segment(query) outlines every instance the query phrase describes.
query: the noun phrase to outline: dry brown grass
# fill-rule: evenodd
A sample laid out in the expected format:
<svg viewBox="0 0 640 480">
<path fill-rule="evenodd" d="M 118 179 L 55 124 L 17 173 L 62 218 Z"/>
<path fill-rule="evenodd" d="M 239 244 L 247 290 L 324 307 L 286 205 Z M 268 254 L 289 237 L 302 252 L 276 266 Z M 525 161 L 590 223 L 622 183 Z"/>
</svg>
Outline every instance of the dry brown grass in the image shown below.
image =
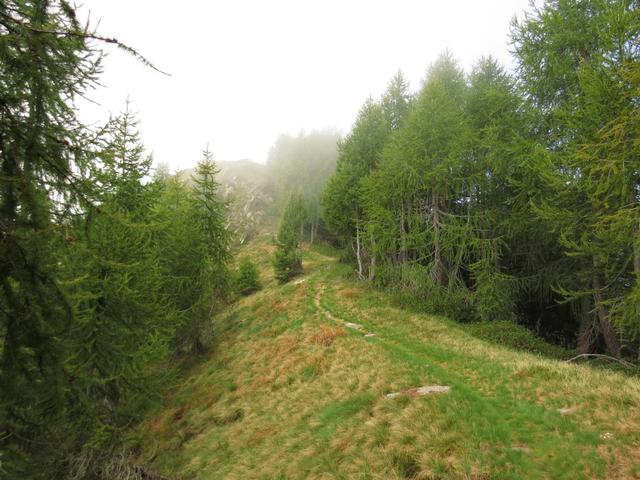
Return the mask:
<svg viewBox="0 0 640 480">
<path fill-rule="evenodd" d="M 301 342 L 301 338 L 297 334 L 286 332 L 278 337 L 273 351 L 276 356 L 282 356 L 291 352 L 299 346 Z"/>
<path fill-rule="evenodd" d="M 598 449 L 600 455 L 604 458 L 608 458 L 607 471 L 607 478 L 619 480 L 637 480 L 640 476 L 640 470 L 638 466 L 640 465 L 640 444 L 637 443 L 627 448 L 621 449 L 615 449 L 607 445 L 601 445 Z"/>
<path fill-rule="evenodd" d="M 313 344 L 321 345 L 325 347 L 329 346 L 337 339 L 346 335 L 346 332 L 342 328 L 332 327 L 326 325 L 322 325 L 321 327 L 310 336 L 309 341 Z"/>
<path fill-rule="evenodd" d="M 347 288 L 341 288 L 337 290 L 335 294 L 338 298 L 345 299 L 354 299 L 361 298 L 363 293 L 361 288 L 345 287 Z"/>
</svg>

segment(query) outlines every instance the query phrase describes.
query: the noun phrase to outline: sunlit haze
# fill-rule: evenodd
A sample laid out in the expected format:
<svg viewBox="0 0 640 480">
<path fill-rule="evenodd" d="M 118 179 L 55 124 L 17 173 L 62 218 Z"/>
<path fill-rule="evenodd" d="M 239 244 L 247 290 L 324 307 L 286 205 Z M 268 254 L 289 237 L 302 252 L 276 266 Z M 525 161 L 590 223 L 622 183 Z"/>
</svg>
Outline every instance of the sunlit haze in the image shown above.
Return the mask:
<svg viewBox="0 0 640 480">
<path fill-rule="evenodd" d="M 247 158 L 263 163 L 278 134 L 333 127 L 346 134 L 363 102 L 371 95 L 377 98 L 397 69 L 402 69 L 415 91 L 430 63 L 446 48 L 453 52 L 467 72 L 481 56 L 492 55 L 508 68 L 512 67 L 508 42 L 510 21 L 526 9 L 529 0 L 462 0 L 446 2 L 418 1 L 194 1 L 181 3 L 153 0 L 86 0 L 80 10 L 82 20 L 89 18 L 100 34 L 117 39 L 134 48 L 171 76 L 165 76 L 143 65 L 125 53 L 106 45 L 107 56 L 101 81 L 103 86 L 88 95 L 97 105 L 82 103 L 82 117 L 91 122 L 103 122 L 110 113 L 120 112 L 128 96 L 139 117 L 143 140 L 157 162 L 167 163 L 172 170 L 194 166 L 209 141 L 216 159 L 229 160 Z"/>
</svg>

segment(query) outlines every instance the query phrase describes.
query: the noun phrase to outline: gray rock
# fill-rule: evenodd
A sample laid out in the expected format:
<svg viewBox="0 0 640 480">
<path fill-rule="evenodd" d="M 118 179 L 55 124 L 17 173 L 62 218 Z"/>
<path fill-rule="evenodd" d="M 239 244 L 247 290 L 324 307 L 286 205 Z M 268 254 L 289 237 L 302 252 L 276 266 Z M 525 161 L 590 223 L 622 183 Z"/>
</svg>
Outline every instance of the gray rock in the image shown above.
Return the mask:
<svg viewBox="0 0 640 480">
<path fill-rule="evenodd" d="M 448 393 L 452 387 L 449 386 L 432 385 L 428 386 L 418 387 L 415 392 L 417 395 L 422 396 L 437 393 Z"/>
</svg>

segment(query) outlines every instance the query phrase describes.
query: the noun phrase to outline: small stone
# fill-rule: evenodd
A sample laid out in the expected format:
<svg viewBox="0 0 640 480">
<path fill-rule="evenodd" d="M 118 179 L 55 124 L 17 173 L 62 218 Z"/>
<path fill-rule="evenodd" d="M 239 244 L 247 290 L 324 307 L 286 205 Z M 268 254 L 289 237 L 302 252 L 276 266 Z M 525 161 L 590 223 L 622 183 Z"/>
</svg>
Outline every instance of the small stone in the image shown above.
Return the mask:
<svg viewBox="0 0 640 480">
<path fill-rule="evenodd" d="M 577 410 L 577 408 L 573 407 L 568 407 L 566 408 L 561 408 L 557 410 L 559 414 L 560 413 L 563 416 L 569 415 L 575 413 Z"/>
<path fill-rule="evenodd" d="M 448 393 L 451 388 L 450 386 L 431 385 L 425 386 L 409 389 L 402 392 L 396 392 L 385 395 L 386 398 L 391 399 L 396 398 L 402 395 L 407 395 L 412 398 L 415 398 L 419 396 L 424 396 L 432 394 L 441 393 Z"/>
<path fill-rule="evenodd" d="M 600 435 L 600 437 L 601 439 L 606 440 L 610 440 L 614 438 L 614 436 L 612 433 L 608 432 L 605 432 Z"/>
<path fill-rule="evenodd" d="M 452 387 L 449 386 L 432 385 L 428 386 L 418 387 L 415 391 L 416 395 L 422 396 L 437 393 L 448 393 Z"/>
<path fill-rule="evenodd" d="M 348 328 L 356 330 L 361 330 L 362 328 L 362 326 L 361 325 L 349 322 L 346 322 L 345 325 Z"/>
<path fill-rule="evenodd" d="M 369 338 L 377 336 L 373 333 L 367 333 L 363 336 L 366 338 Z"/>
</svg>

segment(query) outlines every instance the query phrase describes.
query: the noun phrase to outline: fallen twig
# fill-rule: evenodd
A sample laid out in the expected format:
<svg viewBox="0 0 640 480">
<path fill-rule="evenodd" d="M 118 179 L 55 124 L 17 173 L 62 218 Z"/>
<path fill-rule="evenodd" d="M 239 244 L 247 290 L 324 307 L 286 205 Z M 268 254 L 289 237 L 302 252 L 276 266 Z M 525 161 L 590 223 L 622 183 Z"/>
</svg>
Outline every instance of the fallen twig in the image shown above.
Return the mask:
<svg viewBox="0 0 640 480">
<path fill-rule="evenodd" d="M 627 361 L 607 355 L 601 354 L 590 354 L 584 353 L 586 354 L 581 354 L 574 357 L 566 361 L 566 363 L 570 363 L 581 358 L 600 358 L 609 360 L 617 362 L 626 367 L 632 369 L 638 368 L 638 366 Z"/>
</svg>

